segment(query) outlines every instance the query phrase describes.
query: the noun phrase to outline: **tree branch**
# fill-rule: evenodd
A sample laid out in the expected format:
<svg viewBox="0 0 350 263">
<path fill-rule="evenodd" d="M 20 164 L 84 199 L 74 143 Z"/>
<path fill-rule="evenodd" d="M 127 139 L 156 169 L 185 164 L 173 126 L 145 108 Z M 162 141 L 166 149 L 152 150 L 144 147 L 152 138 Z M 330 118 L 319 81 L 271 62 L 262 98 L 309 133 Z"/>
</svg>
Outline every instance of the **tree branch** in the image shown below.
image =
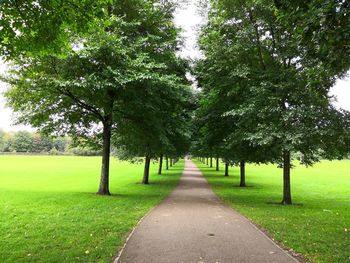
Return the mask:
<svg viewBox="0 0 350 263">
<path fill-rule="evenodd" d="M 105 118 L 104 117 L 96 108 L 92 106 L 87 104 L 81 100 L 79 99 L 72 93 L 68 90 L 64 90 L 57 88 L 56 88 L 60 93 L 70 98 L 77 103 L 78 106 L 87 110 L 96 116 L 100 121 L 105 122 Z"/>
<path fill-rule="evenodd" d="M 254 28 L 255 32 L 255 36 L 257 41 L 258 47 L 258 53 L 261 64 L 263 69 L 264 69 L 265 71 L 266 67 L 263 57 L 262 53 L 262 49 L 260 40 L 260 36 L 258 28 L 255 21 L 254 22 L 253 16 L 251 12 L 249 12 L 249 18 Z"/>
</svg>

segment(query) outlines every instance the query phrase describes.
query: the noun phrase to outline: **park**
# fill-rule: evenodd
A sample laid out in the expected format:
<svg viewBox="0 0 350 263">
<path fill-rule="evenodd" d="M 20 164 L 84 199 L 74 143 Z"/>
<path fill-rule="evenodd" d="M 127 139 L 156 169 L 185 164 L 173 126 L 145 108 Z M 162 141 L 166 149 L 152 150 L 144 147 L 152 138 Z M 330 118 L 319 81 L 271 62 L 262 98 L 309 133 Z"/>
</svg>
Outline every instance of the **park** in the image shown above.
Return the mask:
<svg viewBox="0 0 350 263">
<path fill-rule="evenodd" d="M 0 262 L 100 262 L 129 263 L 202 262 L 337 263 L 350 262 L 350 98 L 335 92 L 341 80 L 349 90 L 350 54 L 350 4 L 346 1 L 278 1 L 268 0 L 246 1 L 100 0 L 38 1 L 26 0 L 20 1 L 0 0 L 0 185 Z"/>
</svg>

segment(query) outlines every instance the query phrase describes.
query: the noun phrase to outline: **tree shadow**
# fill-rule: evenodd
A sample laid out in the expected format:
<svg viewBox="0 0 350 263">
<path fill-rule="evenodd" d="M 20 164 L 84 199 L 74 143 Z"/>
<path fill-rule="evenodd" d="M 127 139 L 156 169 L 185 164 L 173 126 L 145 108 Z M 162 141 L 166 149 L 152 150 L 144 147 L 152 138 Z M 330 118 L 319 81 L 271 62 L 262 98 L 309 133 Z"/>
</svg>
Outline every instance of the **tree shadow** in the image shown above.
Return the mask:
<svg viewBox="0 0 350 263">
<path fill-rule="evenodd" d="M 242 186 L 238 185 L 234 185 L 228 188 L 232 188 L 245 189 L 252 188 L 256 188 L 256 186 L 250 185 Z"/>
<path fill-rule="evenodd" d="M 273 201 L 269 201 L 265 203 L 271 205 L 286 206 L 284 207 L 293 206 L 304 206 L 304 204 L 302 203 L 292 203 L 291 205 L 287 205 L 283 204 L 280 202 Z"/>
<path fill-rule="evenodd" d="M 178 167 L 169 167 L 169 169 L 164 171 L 171 171 L 178 170 L 182 170 L 180 171 L 184 170 L 184 168 Z"/>
</svg>

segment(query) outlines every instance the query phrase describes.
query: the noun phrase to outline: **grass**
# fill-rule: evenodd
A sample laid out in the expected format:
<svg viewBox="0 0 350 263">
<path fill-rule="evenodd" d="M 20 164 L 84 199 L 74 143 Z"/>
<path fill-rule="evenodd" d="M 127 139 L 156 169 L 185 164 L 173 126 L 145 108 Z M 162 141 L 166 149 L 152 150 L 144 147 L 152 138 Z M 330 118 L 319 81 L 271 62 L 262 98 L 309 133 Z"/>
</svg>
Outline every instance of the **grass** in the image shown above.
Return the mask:
<svg viewBox="0 0 350 263">
<path fill-rule="evenodd" d="M 161 176 L 156 175 L 157 168 L 156 164 L 151 165 L 150 185 L 139 184 L 142 178 L 143 166 L 119 161 L 111 159 L 110 191 L 115 195 L 108 197 L 94 194 L 98 188 L 101 157 L 36 156 L 0 156 L 0 262 L 110 262 L 124 243 L 128 234 L 141 217 L 157 204 L 176 186 L 185 163 L 181 161 Z"/>
<path fill-rule="evenodd" d="M 312 262 L 327 262 L 338 263 L 350 262 L 350 160 L 342 161 L 323 161 L 313 167 L 309 168 L 296 164 L 296 168 L 291 173 L 293 206 L 283 206 L 277 203 L 282 200 L 282 170 L 273 165 L 247 165 L 246 172 L 247 188 L 239 188 L 239 167 L 230 168 L 230 177 L 223 177 L 225 166 L 221 165 L 219 173 L 198 161 L 196 163 L 202 171 L 216 194 L 228 204 L 247 217 L 264 229 L 276 240 L 295 251 L 303 254 L 306 259 Z"/>
</svg>

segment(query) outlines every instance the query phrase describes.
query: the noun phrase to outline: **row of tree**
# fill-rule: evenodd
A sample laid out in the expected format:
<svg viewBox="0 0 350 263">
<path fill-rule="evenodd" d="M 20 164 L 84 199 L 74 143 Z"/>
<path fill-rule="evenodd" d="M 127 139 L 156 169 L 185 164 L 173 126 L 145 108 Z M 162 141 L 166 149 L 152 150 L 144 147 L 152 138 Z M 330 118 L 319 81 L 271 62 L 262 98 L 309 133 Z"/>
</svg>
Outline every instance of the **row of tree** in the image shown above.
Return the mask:
<svg viewBox="0 0 350 263">
<path fill-rule="evenodd" d="M 109 162 L 112 145 L 121 159 L 130 159 L 140 156 L 145 156 L 144 183 L 148 183 L 150 159 L 166 156 L 172 158 L 183 154 L 188 150 L 191 133 L 193 140 L 191 151 L 195 156 L 221 158 L 228 165 L 240 162 L 242 174 L 246 162 L 264 163 L 268 162 L 277 163 L 283 167 L 284 189 L 282 204 L 291 204 L 290 179 L 291 157 L 295 152 L 301 152 L 307 165 L 321 158 L 341 158 L 349 152 L 350 113 L 335 108 L 328 93 L 336 79 L 342 77 L 350 67 L 350 7 L 348 1 L 318 0 L 305 1 L 271 0 L 200 1 L 208 5 L 208 21 L 202 29 L 199 44 L 205 56 L 196 65 L 194 71 L 201 90 L 199 107 L 195 112 L 192 133 L 189 126 L 192 110 L 198 107 L 186 76 L 189 63 L 175 54 L 180 47 L 179 30 L 173 24 L 174 3 L 169 0 L 101 0 L 39 1 L 23 0 L 19 6 L 16 1 L 4 0 L 0 6 L 0 54 L 10 63 L 12 71 L 3 79 L 12 86 L 6 93 L 8 103 L 18 115 L 18 121 L 39 128 L 42 133 L 58 136 L 69 134 L 73 140 L 102 150 L 102 167 L 99 194 L 109 194 Z"/>
<path fill-rule="evenodd" d="M 4 0 L 0 6 L 0 52 L 12 66 L 10 73 L 3 79 L 12 86 L 5 95 L 9 104 L 18 115 L 18 121 L 39 128 L 42 133 L 59 136 L 67 134 L 73 139 L 102 151 L 102 164 L 100 184 L 98 194 L 109 195 L 109 168 L 111 148 L 115 148 L 118 156 L 123 159 L 130 159 L 141 156 L 145 156 L 145 167 L 143 183 L 148 184 L 150 160 L 161 156 L 175 157 L 185 153 L 189 143 L 189 133 L 188 122 L 193 99 L 189 83 L 185 76 L 188 68 L 187 62 L 177 56 L 176 52 L 179 48 L 178 30 L 173 23 L 173 14 L 175 6 L 171 1 L 141 0 L 91 0 L 83 1 L 73 0 L 60 2 L 41 0 L 36 1 L 24 0 L 19 6 L 16 1 Z"/>
<path fill-rule="evenodd" d="M 262 163 L 273 162 L 283 167 L 283 195 L 282 204 L 292 204 L 290 180 L 291 156 L 295 153 L 301 153 L 305 164 L 310 165 L 322 158 L 332 159 L 345 157 L 350 151 L 350 113 L 334 107 L 329 91 L 337 79 L 343 77 L 350 68 L 350 6 L 348 1 L 274 1 L 270 0 L 234 1 L 220 1 L 208 1 L 208 21 L 201 31 L 199 43 L 204 56 L 197 64 L 195 70 L 198 82 L 202 90 L 200 104 L 194 120 L 194 143 L 191 151 L 195 156 L 221 158 L 227 165 L 240 164 L 242 176 L 241 186 L 245 186 L 244 177 L 245 162 Z"/>
</svg>

